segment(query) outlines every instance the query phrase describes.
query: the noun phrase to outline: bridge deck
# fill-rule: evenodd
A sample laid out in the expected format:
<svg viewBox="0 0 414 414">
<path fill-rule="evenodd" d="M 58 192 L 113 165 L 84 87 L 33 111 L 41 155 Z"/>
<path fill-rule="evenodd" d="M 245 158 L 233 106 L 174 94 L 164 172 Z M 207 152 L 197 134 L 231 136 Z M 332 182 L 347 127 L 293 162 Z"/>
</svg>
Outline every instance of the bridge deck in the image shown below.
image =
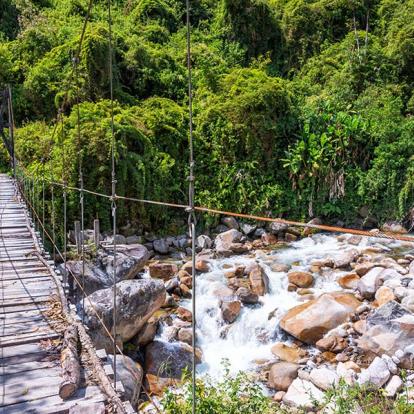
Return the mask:
<svg viewBox="0 0 414 414">
<path fill-rule="evenodd" d="M 14 182 L 8 176 L 0 174 L 0 332 L 0 381 L 1 389 L 0 414 L 29 413 L 63 413 L 68 412 L 99 413 L 106 398 L 97 386 L 85 380 L 75 396 L 64 402 L 58 395 L 59 386 L 61 381 L 60 352 L 59 346 L 62 338 L 51 311 L 53 302 L 57 300 L 58 294 L 57 288 L 48 268 L 35 254 L 37 240 L 29 227 L 30 223 L 24 204 L 20 202 L 15 192 Z M 83 373 L 84 378 L 90 373 Z"/>
</svg>

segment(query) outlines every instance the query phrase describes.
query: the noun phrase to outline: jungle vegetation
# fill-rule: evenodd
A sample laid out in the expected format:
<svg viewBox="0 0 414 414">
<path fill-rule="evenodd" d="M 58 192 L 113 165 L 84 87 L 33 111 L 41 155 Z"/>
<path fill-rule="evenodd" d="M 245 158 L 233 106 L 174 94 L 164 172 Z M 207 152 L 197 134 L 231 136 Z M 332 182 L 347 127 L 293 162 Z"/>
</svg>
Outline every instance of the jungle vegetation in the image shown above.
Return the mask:
<svg viewBox="0 0 414 414">
<path fill-rule="evenodd" d="M 413 220 L 414 192 L 414 0 L 191 0 L 196 176 L 196 203 L 215 208 L 306 220 L 316 215 L 331 223 L 339 219 L 348 224 L 363 225 L 367 214 L 380 224 L 386 220 L 399 220 L 410 226 Z M 80 158 L 83 164 L 86 188 L 110 193 L 110 121 L 107 0 L 95 0 L 82 48 L 76 82 L 71 81 L 72 62 L 87 9 L 87 0 L 0 0 L 0 85 L 10 84 L 13 90 L 18 158 L 30 173 L 77 185 Z M 118 195 L 185 203 L 188 171 L 188 130 L 185 7 L 185 0 L 113 0 L 115 125 Z M 136 222 L 149 229 L 172 227 L 173 211 L 161 208 L 122 204 L 119 209 L 120 222 Z M 88 220 L 97 215 L 109 224 L 108 202 L 86 197 Z M 66 94 L 63 121 L 56 125 L 57 112 Z M 77 194 L 71 194 L 70 205 L 73 216 L 78 206 Z M 77 109 L 81 117 L 81 139 L 76 138 Z"/>
</svg>

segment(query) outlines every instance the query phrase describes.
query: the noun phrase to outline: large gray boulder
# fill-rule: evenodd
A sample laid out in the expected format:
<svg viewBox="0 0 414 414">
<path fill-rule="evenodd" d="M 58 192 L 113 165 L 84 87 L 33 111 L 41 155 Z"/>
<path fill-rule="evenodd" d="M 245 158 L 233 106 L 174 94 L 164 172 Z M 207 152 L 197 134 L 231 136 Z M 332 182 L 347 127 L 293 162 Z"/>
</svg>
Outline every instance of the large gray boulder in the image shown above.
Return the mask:
<svg viewBox="0 0 414 414">
<path fill-rule="evenodd" d="M 215 240 L 215 247 L 218 254 L 226 256 L 231 255 L 233 252 L 234 244 L 236 244 L 240 241 L 242 237 L 242 233 L 235 229 L 232 229 L 218 235 Z"/>
<path fill-rule="evenodd" d="M 136 362 L 127 356 L 117 355 L 116 358 L 116 367 L 117 379 L 121 381 L 122 384 L 125 391 L 125 397 L 131 402 L 132 406 L 137 406 L 139 399 L 142 384 L 143 376 L 143 370 L 141 366 Z M 109 354 L 108 357 L 109 362 L 113 365 L 114 356 Z"/>
<path fill-rule="evenodd" d="M 103 267 L 108 275 L 112 276 L 114 272 L 114 266 L 115 268 L 115 276 L 117 281 L 125 280 L 134 278 L 144 267 L 150 257 L 150 255 L 147 248 L 140 244 L 132 244 L 130 245 L 120 245 L 116 247 L 115 264 L 114 261 L 114 251 L 110 247 L 106 249 L 106 254 L 100 254 Z"/>
<path fill-rule="evenodd" d="M 147 279 L 129 280 L 119 282 L 116 287 L 117 291 L 116 302 L 116 323 L 117 339 L 122 343 L 128 341 L 140 331 L 155 311 L 157 311 L 165 303 L 166 293 L 164 284 L 161 280 Z M 99 290 L 88 296 L 85 300 L 85 322 L 89 329 L 90 335 L 97 349 L 104 348 L 109 352 L 112 350 L 112 343 L 105 330 L 102 326 L 95 312 L 96 311 L 110 332 L 113 332 L 113 305 L 114 287 Z"/>
</svg>

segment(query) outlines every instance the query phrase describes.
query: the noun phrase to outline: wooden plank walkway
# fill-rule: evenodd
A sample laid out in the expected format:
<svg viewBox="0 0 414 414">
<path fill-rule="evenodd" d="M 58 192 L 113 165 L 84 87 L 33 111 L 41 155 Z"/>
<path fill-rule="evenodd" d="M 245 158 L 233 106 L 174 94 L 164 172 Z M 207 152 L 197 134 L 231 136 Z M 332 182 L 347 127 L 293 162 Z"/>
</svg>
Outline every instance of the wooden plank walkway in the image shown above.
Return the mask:
<svg viewBox="0 0 414 414">
<path fill-rule="evenodd" d="M 70 400 L 63 401 L 58 394 L 61 381 L 60 352 L 61 334 L 54 329 L 55 324 L 51 316 L 46 315 L 51 306 L 51 300 L 58 297 L 57 287 L 46 265 L 33 253 L 39 245 L 29 227 L 30 223 L 25 206 L 19 199 L 12 179 L 5 175 L 0 174 L 0 387 L 0 414 L 43 413 L 98 413 L 104 406 L 105 396 L 96 385 L 84 379 L 90 375 L 84 372 L 81 388 Z M 122 383 L 118 389 L 122 392 Z"/>
</svg>

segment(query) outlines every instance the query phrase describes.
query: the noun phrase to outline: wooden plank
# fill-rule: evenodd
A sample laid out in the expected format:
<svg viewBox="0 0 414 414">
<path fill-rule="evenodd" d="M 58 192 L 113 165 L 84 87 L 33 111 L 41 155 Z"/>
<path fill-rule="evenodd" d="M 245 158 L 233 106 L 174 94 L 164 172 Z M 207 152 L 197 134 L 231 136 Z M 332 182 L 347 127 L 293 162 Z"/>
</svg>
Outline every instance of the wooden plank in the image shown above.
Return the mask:
<svg viewBox="0 0 414 414">
<path fill-rule="evenodd" d="M 33 334 L 39 335 L 43 333 L 48 333 L 52 332 L 52 324 L 48 322 L 46 318 L 29 323 L 27 321 L 5 325 L 0 327 L 0 344 L 2 340 L 7 341 L 7 338 L 11 336 L 19 336 Z"/>
<path fill-rule="evenodd" d="M 57 339 L 61 336 L 54 331 L 50 330 L 47 334 L 46 332 L 21 334 L 21 335 L 8 336 L 0 339 L 0 346 L 5 347 L 13 347 L 17 345 L 27 344 L 32 343 L 37 343 L 41 341 L 41 340 L 45 340 L 50 339 L 50 340 Z"/>
<path fill-rule="evenodd" d="M 49 308 L 49 305 L 46 303 L 35 304 L 31 302 L 27 304 L 23 304 L 21 303 L 16 305 L 4 307 L 0 307 L 0 313 L 5 314 L 12 314 L 16 312 L 30 311 L 41 310 L 45 310 Z"/>
<path fill-rule="evenodd" d="M 0 381 L 11 389 L 14 384 L 17 388 L 21 384 L 30 386 L 31 383 L 35 382 L 39 379 L 45 378 L 52 379 L 59 385 L 61 374 L 61 367 L 59 363 L 57 365 L 49 367 L 28 370 L 15 373 L 6 374 L 0 376 Z"/>
<path fill-rule="evenodd" d="M 26 298 L 19 298 L 0 300 L 0 308 L 3 307 L 7 307 L 19 305 L 24 305 L 35 304 L 46 303 L 50 301 L 52 299 L 48 296 L 41 296 L 29 298 L 31 297 L 27 296 Z"/>
<path fill-rule="evenodd" d="M 60 367 L 60 361 L 57 359 L 53 360 L 45 360 L 24 362 L 15 364 L 8 364 L 4 366 L 0 369 L 0 377 L 8 375 L 18 374 L 22 372 L 26 372 L 34 370 L 44 369 L 51 368 Z"/>
</svg>

